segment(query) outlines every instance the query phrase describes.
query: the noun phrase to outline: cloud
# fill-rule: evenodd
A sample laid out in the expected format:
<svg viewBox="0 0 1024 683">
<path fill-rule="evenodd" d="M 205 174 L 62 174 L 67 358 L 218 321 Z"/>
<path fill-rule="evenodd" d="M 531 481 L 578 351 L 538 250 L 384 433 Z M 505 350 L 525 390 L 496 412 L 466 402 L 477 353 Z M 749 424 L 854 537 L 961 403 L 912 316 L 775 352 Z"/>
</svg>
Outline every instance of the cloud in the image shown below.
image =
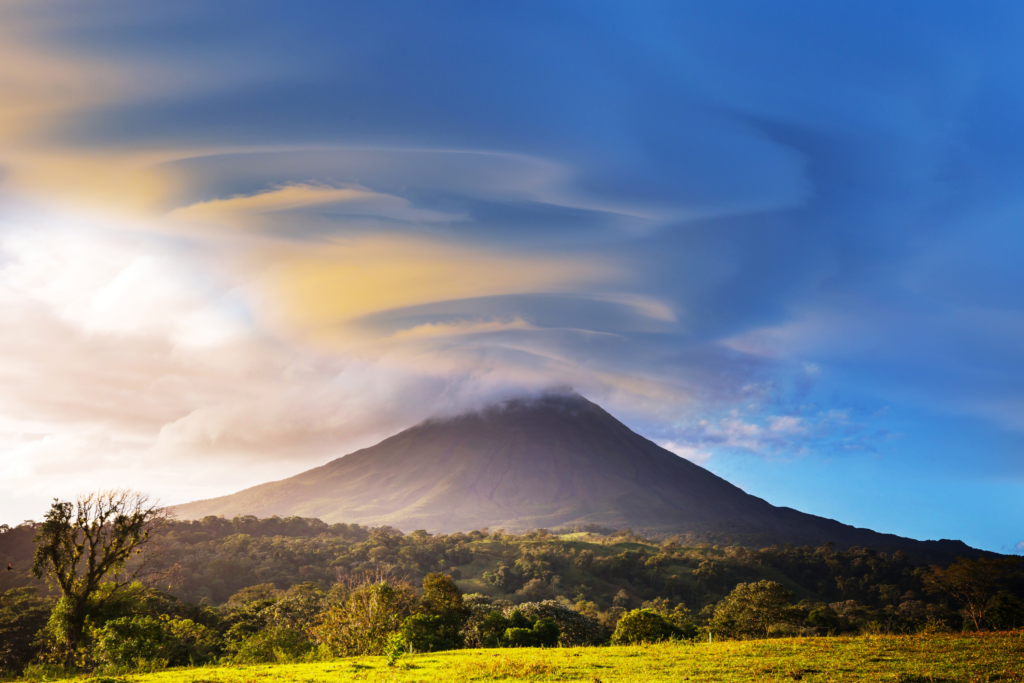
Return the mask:
<svg viewBox="0 0 1024 683">
<path fill-rule="evenodd" d="M 0 93 L 0 139 L 8 150 L 19 147 L 29 138 L 34 139 L 48 126 L 54 125 L 61 116 L 74 109 L 81 109 L 109 101 L 124 94 L 130 82 L 126 70 L 116 63 L 93 56 L 77 59 L 45 49 L 33 43 L 33 38 L 38 38 L 42 28 L 37 22 L 8 6 L 0 33 Z"/>
<path fill-rule="evenodd" d="M 671 443 L 673 452 L 681 453 L 735 453 L 760 456 L 764 458 L 839 455 L 854 452 L 876 452 L 889 435 L 885 430 L 871 429 L 866 422 L 851 422 L 846 411 L 809 411 L 802 415 L 765 415 L 755 403 L 746 413 L 734 408 L 725 415 L 710 418 L 699 414 L 715 412 L 710 406 L 705 406 L 690 419 L 661 431 L 672 436 L 664 443 Z"/>
<path fill-rule="evenodd" d="M 337 241 L 331 244 L 299 245 L 278 244 L 255 255 L 267 262 L 252 287 L 259 297 L 255 305 L 262 318 L 279 329 L 296 331 L 308 338 L 326 341 L 336 337 L 337 325 L 380 312 L 430 303 L 484 296 L 579 290 L 593 283 L 617 281 L 622 273 L 606 259 L 596 258 L 503 254 L 438 241 L 380 236 Z"/>
<path fill-rule="evenodd" d="M 319 211 L 330 210 L 336 215 L 364 215 L 410 222 L 432 222 L 465 220 L 465 216 L 415 208 L 406 200 L 396 196 L 374 192 L 360 188 L 340 188 L 309 184 L 292 184 L 249 195 L 240 195 L 197 203 L 171 211 L 166 218 L 173 223 L 223 224 L 252 229 L 254 216 L 316 207 Z"/>
<path fill-rule="evenodd" d="M 249 248 L 212 258 L 180 258 L 196 249 L 195 238 L 168 239 L 89 227 L 66 215 L 27 214 L 9 219 L 0 241 L 0 442 L 6 515 L 20 506 L 41 506 L 51 495 L 73 495 L 78 488 L 115 481 L 142 486 L 170 502 L 218 494 L 297 472 L 372 443 L 434 414 L 453 414 L 527 391 L 540 391 L 556 383 L 573 383 L 584 391 L 627 400 L 641 383 L 604 371 L 606 360 L 587 368 L 572 351 L 571 338 L 601 335 L 618 344 L 624 338 L 595 331 L 539 327 L 519 318 L 426 322 L 376 334 L 357 324 L 362 317 L 417 303 L 459 299 L 468 293 L 579 288 L 594 280 L 613 281 L 618 273 L 601 263 L 528 260 L 427 241 L 355 240 L 314 249 L 277 240 L 232 243 Z M 197 486 L 192 472 L 200 466 L 211 475 Z M 676 391 L 666 386 L 658 392 L 662 399 Z"/>
<path fill-rule="evenodd" d="M 770 431 L 783 434 L 794 434 L 801 433 L 806 431 L 804 424 L 803 418 L 795 416 L 769 416 Z"/>
<path fill-rule="evenodd" d="M 688 445 L 678 444 L 673 441 L 666 441 L 659 444 L 664 448 L 690 461 L 703 466 L 712 456 L 712 452 L 705 450 L 701 450 Z"/>
<path fill-rule="evenodd" d="M 400 330 L 392 335 L 393 339 L 402 340 L 460 336 L 517 330 L 528 331 L 537 329 L 525 321 L 517 319 L 510 321 L 459 321 L 451 323 L 426 323 L 412 328 Z"/>
<path fill-rule="evenodd" d="M 95 462 L 94 478 L 128 476 L 189 492 L 188 469 L 197 459 L 252 483 L 304 467 L 424 416 L 555 383 L 570 383 L 642 431 L 696 459 L 728 454 L 827 459 L 850 451 L 879 453 L 883 423 L 948 446 L 957 424 L 975 418 L 992 449 L 958 465 L 958 480 L 982 470 L 1019 475 L 1024 277 L 1021 268 L 1021 76 L 1016 9 L 878 12 L 860 5 L 820 9 L 615 6 L 578 6 L 555 15 L 538 5 L 449 11 L 423 7 L 401 13 L 312 5 L 269 14 L 228 3 L 132 4 L 113 0 L 99 4 L 7 2 L 0 11 L 0 437 L 12 491 L 78 463 Z M 920 446 L 886 456 L 931 465 L 934 450 Z M 799 497 L 806 481 L 795 475 L 787 486 Z"/>
</svg>

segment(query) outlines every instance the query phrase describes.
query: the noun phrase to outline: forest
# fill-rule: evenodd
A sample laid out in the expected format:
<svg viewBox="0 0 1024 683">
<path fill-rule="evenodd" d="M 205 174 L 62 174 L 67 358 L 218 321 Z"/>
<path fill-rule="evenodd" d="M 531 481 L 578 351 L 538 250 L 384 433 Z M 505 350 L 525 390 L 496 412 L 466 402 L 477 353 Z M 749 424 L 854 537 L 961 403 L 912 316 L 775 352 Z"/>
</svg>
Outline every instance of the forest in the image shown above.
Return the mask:
<svg viewBox="0 0 1024 683">
<path fill-rule="evenodd" d="M 145 552 L 130 557 L 80 601 L 81 632 L 68 637 L 73 588 L 62 587 L 44 572 L 33 573 L 54 523 L 53 510 L 47 521 L 0 527 L 0 562 L 9 569 L 0 573 L 0 665 L 6 675 L 73 670 L 125 671 L 203 662 L 305 661 L 347 655 L 437 651 L 458 648 L 574 645 L 695 639 L 1005 630 L 1024 627 L 1024 581 L 1017 558 L 963 558 L 946 567 L 911 562 L 906 555 L 859 548 L 773 546 L 759 549 L 707 543 L 681 537 L 648 540 L 629 531 L 595 527 L 510 533 L 495 528 L 448 535 L 325 522 L 306 518 L 207 517 L 197 521 L 162 519 L 145 539 Z M 139 557 L 151 560 L 143 572 Z"/>
</svg>

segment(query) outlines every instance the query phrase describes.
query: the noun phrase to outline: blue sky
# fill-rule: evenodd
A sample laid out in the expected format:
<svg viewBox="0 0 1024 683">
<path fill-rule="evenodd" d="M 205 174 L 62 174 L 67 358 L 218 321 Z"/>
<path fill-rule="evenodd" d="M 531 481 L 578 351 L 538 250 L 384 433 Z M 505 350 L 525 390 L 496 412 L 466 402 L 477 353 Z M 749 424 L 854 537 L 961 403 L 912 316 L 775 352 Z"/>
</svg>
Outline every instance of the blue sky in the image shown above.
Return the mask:
<svg viewBox="0 0 1024 683">
<path fill-rule="evenodd" d="M 313 3 L 223 2 L 133 3 L 11 2 L 0 9 L 0 169 L 0 484 L 4 522 L 39 516 L 48 498 L 99 485 L 132 485 L 181 503 L 305 470 L 439 412 L 457 412 L 512 395 L 569 383 L 643 434 L 777 504 L 916 538 L 956 538 L 993 551 L 1024 550 L 1024 197 L 1024 53 L 1018 47 L 1024 11 L 1014 3 Z"/>
</svg>

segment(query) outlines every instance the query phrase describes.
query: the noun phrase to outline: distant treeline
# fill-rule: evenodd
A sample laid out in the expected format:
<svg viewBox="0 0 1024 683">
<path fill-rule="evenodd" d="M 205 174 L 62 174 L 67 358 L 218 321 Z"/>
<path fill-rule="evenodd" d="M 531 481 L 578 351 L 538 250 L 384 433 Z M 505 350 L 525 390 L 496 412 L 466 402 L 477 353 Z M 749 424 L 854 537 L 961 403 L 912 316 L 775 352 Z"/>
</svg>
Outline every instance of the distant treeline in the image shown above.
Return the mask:
<svg viewBox="0 0 1024 683">
<path fill-rule="evenodd" d="M 246 586 L 271 583 L 282 590 L 307 581 L 330 585 L 345 576 L 386 567 L 416 583 L 432 571 L 450 574 L 463 588 L 514 601 L 561 598 L 593 602 L 603 609 L 637 604 L 658 598 L 683 602 L 696 611 L 719 600 L 739 582 L 777 580 L 800 598 L 827 602 L 850 601 L 873 607 L 898 606 L 908 600 L 944 605 L 944 599 L 925 595 L 921 579 L 929 566 L 911 563 L 901 551 L 890 554 L 857 547 L 838 552 L 831 543 L 818 547 L 774 546 L 753 550 L 740 546 L 683 545 L 684 539 L 675 537 L 655 542 L 626 531 L 593 526 L 577 532 L 537 530 L 521 534 L 485 529 L 462 533 L 432 535 L 420 530 L 405 534 L 388 526 L 369 528 L 358 524 L 329 524 L 317 519 L 243 516 L 232 519 L 209 517 L 195 521 L 170 520 L 160 529 L 155 549 L 174 570 L 168 577 L 169 593 L 186 602 L 220 605 Z M 44 586 L 29 574 L 36 524 L 28 522 L 15 527 L 0 526 L 0 562 L 12 564 L 13 571 L 0 572 L 0 590 L 23 586 Z M 1024 583 L 1015 580 L 1008 591 L 1024 597 Z"/>
</svg>

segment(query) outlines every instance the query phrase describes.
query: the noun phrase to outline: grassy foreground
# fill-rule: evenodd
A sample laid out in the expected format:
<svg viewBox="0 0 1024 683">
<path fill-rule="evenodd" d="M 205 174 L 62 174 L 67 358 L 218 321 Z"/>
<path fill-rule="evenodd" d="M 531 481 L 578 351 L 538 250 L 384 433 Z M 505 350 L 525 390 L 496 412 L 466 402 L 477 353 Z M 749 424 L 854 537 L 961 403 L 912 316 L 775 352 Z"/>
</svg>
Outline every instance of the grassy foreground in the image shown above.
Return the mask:
<svg viewBox="0 0 1024 683">
<path fill-rule="evenodd" d="M 395 667 L 389 667 L 383 657 L 350 658 L 321 663 L 180 669 L 127 677 L 140 683 L 257 683 L 273 681 L 308 683 L 351 681 L 585 681 L 591 683 L 638 681 L 645 683 L 688 681 L 894 681 L 902 683 L 1024 681 L 1024 632 L 994 634 L 809 638 L 693 644 L 670 643 L 644 646 L 558 649 L 472 650 L 404 656 Z"/>
</svg>

